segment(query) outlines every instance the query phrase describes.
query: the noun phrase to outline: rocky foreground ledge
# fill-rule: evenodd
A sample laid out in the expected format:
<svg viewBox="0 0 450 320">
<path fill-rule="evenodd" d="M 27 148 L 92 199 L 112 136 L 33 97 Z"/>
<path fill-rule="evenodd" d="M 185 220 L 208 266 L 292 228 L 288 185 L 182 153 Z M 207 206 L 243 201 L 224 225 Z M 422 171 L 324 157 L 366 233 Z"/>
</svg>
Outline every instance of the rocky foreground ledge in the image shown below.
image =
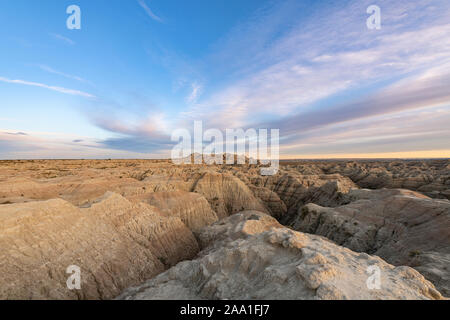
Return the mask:
<svg viewBox="0 0 450 320">
<path fill-rule="evenodd" d="M 246 211 L 232 216 L 205 229 L 198 235 L 203 249 L 195 260 L 182 262 L 165 272 L 139 286 L 127 290 L 117 299 L 443 299 L 441 295 L 429 281 L 412 268 L 392 266 L 378 257 L 352 251 L 336 245 L 322 237 L 293 231 L 284 227 L 271 217 L 257 211 Z M 367 285 L 367 271 L 370 266 L 377 266 L 381 273 L 381 289 L 369 289 Z"/>
</svg>

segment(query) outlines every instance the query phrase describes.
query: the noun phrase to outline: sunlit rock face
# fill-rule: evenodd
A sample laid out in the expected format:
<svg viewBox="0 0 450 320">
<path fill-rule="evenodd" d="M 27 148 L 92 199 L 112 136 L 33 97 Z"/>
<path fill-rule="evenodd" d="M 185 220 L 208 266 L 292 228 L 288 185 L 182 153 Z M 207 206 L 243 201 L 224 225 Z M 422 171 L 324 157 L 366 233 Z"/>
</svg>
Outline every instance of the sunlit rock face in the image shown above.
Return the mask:
<svg viewBox="0 0 450 320">
<path fill-rule="evenodd" d="M 277 223 L 275 219 L 257 211 L 247 211 L 235 215 L 204 229 L 200 236 L 204 248 L 196 259 L 183 262 L 141 285 L 127 290 L 117 298 L 122 299 L 443 299 L 440 294 L 429 281 L 412 268 L 406 267 L 395 267 L 374 256 L 360 254 L 334 244 L 320 237 L 293 231 Z M 379 290 L 368 289 L 366 272 L 370 265 L 375 265 L 379 268 L 383 285 Z"/>
<path fill-rule="evenodd" d="M 61 199 L 0 206 L 0 269 L 3 275 L 0 280 L 0 299 L 105 299 L 112 298 L 131 285 L 136 284 L 154 276 L 180 261 L 192 258 L 197 254 L 199 247 L 192 233 L 179 218 L 163 216 L 156 208 L 141 203 L 133 204 L 121 196 L 113 193 L 107 193 L 104 198 L 89 208 L 81 209 Z M 65 270 L 72 265 L 77 265 L 81 270 L 81 290 L 69 290 L 65 282 L 69 276 Z"/>
<path fill-rule="evenodd" d="M 439 290 L 446 295 L 450 295 L 450 272 L 447 267 L 450 261 L 450 204 L 449 200 L 431 199 L 419 193 L 400 189 L 384 189 L 382 190 L 354 190 L 347 195 L 349 204 L 333 208 L 327 208 L 311 203 L 298 209 L 297 213 L 289 217 L 288 225 L 296 230 L 325 236 L 336 243 L 359 252 L 365 252 L 379 256 L 392 264 L 412 266 L 434 282 Z"/>
</svg>

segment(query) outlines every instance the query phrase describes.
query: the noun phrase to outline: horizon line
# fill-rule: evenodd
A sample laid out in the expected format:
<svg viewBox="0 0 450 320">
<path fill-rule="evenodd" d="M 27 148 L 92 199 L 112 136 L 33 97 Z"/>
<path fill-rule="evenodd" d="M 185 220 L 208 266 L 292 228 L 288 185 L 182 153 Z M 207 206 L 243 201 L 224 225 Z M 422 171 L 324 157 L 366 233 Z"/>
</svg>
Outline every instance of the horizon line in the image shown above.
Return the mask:
<svg viewBox="0 0 450 320">
<path fill-rule="evenodd" d="M 340 160 L 450 160 L 450 157 L 391 157 L 370 158 L 364 157 L 351 157 L 347 158 L 342 158 L 280 158 L 279 161 L 317 161 Z M 27 158 L 5 159 L 0 159 L 0 161 L 110 161 L 114 160 L 129 161 L 145 160 L 160 161 L 169 161 L 173 159 L 167 158 L 111 158 Z"/>
</svg>

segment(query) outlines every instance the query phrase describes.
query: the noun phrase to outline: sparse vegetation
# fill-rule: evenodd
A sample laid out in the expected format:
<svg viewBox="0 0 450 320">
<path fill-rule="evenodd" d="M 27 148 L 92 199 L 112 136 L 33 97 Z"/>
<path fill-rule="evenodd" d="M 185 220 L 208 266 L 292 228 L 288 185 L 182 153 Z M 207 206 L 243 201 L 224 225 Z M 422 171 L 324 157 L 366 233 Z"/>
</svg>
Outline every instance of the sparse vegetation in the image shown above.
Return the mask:
<svg viewBox="0 0 450 320">
<path fill-rule="evenodd" d="M 417 250 L 414 250 L 409 252 L 409 256 L 413 258 L 419 257 L 421 255 L 421 251 Z"/>
</svg>

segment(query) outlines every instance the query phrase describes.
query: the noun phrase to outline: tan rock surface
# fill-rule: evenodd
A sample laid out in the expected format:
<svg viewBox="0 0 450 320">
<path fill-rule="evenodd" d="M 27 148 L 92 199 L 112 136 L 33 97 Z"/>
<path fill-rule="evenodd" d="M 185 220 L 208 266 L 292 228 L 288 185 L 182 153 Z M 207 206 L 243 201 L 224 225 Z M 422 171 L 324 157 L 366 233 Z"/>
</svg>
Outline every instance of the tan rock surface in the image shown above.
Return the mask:
<svg viewBox="0 0 450 320">
<path fill-rule="evenodd" d="M 182 191 L 173 191 L 171 192 L 157 192 L 138 197 L 133 199 L 135 201 L 141 201 L 157 207 L 164 216 L 173 217 L 179 217 L 186 226 L 194 232 L 198 231 L 204 227 L 212 224 L 218 220 L 216 213 L 212 210 L 210 205 L 204 197 L 196 193 L 190 193 Z"/>
<path fill-rule="evenodd" d="M 425 193 L 429 196 L 437 198 L 445 198 L 449 199 L 450 177 L 449 160 L 398 160 L 394 161 L 386 160 L 370 160 L 365 161 L 355 161 L 349 162 L 343 161 L 327 163 L 323 162 L 318 165 L 324 172 L 331 173 L 339 173 L 350 178 L 362 188 L 378 189 L 381 188 L 401 188 L 419 191 Z"/>
<path fill-rule="evenodd" d="M 0 279 L 0 297 L 93 299 L 113 297 L 128 286 L 137 285 L 181 261 L 194 258 L 201 247 L 212 252 L 230 244 L 228 238 L 234 241 L 248 241 L 240 232 L 235 233 L 228 226 L 236 213 L 245 210 L 255 210 L 270 214 L 284 224 L 296 224 L 294 228 L 316 232 L 315 223 L 322 226 L 320 232 L 336 242 L 355 250 L 380 255 L 390 263 L 397 265 L 407 264 L 418 270 L 444 293 L 448 291 L 448 230 L 449 218 L 446 209 L 439 215 L 439 208 L 447 208 L 428 198 L 450 198 L 450 164 L 449 160 L 282 161 L 278 175 L 262 178 L 259 165 L 176 165 L 166 160 L 31 160 L 27 161 L 0 161 L 0 272 L 7 275 Z M 65 282 L 68 276 L 65 271 L 68 265 L 77 263 L 83 268 L 83 291 L 66 291 Z M 245 232 L 253 235 L 271 231 L 266 229 L 281 226 L 269 216 L 259 217 L 264 223 L 249 221 L 245 223 Z M 325 214 L 314 223 L 299 218 L 304 205 Z M 374 193 L 359 188 L 409 188 L 417 191 L 378 190 Z M 284 269 L 281 262 L 274 261 L 274 268 Z M 205 228 L 218 219 L 229 219 Z M 341 221 L 347 214 L 350 222 Z M 349 267 L 355 262 L 350 258 Z"/>
<path fill-rule="evenodd" d="M 406 265 L 414 267 L 434 283 L 439 290 L 445 295 L 450 295 L 450 200 L 431 199 L 421 194 L 412 191 L 397 189 L 384 189 L 382 190 L 354 190 L 348 194 L 349 204 L 334 208 L 326 208 L 313 204 L 309 204 L 299 209 L 297 214 L 291 216 L 287 224 L 296 230 L 324 236 L 332 240 L 338 244 L 359 252 L 365 252 L 378 255 L 390 263 L 397 265 Z"/>
<path fill-rule="evenodd" d="M 206 228 L 203 235 L 205 248 L 195 260 L 182 262 L 167 271 L 137 287 L 127 289 L 118 299 L 441 299 L 439 292 L 415 270 L 408 267 L 393 267 L 379 258 L 357 253 L 338 246 L 318 236 L 304 234 L 287 229 L 278 224 L 273 218 L 255 211 L 247 211 L 233 216 Z M 381 269 L 381 288 L 372 290 L 367 287 L 367 268 L 374 265 Z"/>
<path fill-rule="evenodd" d="M 229 174 L 223 174 L 210 172 L 206 172 L 199 180 L 195 182 L 191 191 L 201 194 L 211 203 L 212 209 L 216 212 L 219 219 L 227 217 L 235 213 L 245 210 L 256 210 L 264 212 L 267 212 L 261 200 L 255 197 L 252 191 L 239 179 Z"/>
<path fill-rule="evenodd" d="M 161 216 L 156 208 L 143 204 L 133 204 L 119 195 L 108 193 L 101 201 L 86 209 L 80 209 L 61 199 L 0 206 L 0 274 L 0 299 L 107 299 L 115 296 L 128 286 L 137 284 L 163 271 L 165 267 L 195 256 L 198 251 L 198 245 L 191 232 L 178 218 L 169 218 Z M 81 290 L 68 290 L 66 283 L 67 277 L 66 270 L 69 265 L 78 265 L 81 269 Z"/>
</svg>

